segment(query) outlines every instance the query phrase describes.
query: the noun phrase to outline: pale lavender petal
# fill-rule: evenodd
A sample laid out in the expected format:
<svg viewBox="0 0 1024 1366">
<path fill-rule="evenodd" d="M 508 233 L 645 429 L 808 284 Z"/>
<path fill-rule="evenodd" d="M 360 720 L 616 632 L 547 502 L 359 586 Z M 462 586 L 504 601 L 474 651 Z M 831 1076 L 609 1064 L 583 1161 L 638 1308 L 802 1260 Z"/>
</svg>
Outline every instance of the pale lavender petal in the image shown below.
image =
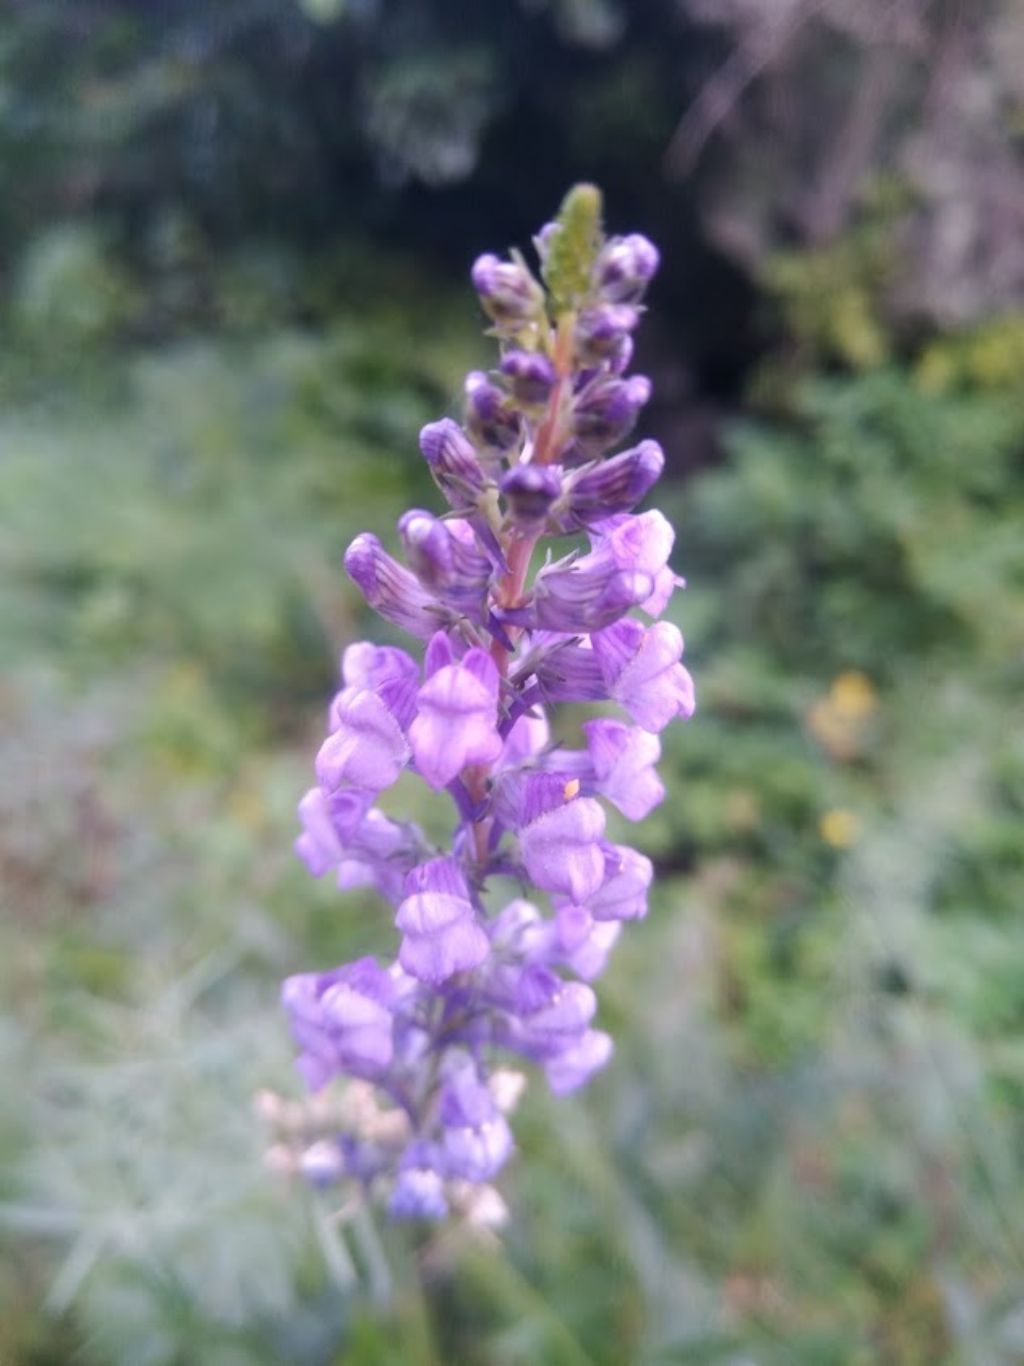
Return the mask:
<svg viewBox="0 0 1024 1366">
<path fill-rule="evenodd" d="M 410 749 L 398 721 L 376 693 L 367 690 L 346 688 L 335 701 L 332 716 L 335 728 L 322 745 L 316 760 L 317 778 L 326 792 L 334 792 L 344 785 L 379 793 L 395 782 L 410 757 Z"/>
<path fill-rule="evenodd" d="M 658 737 L 641 728 L 630 727 L 609 718 L 599 718 L 584 723 L 583 728 L 593 766 L 596 790 L 608 799 L 630 820 L 641 820 L 664 799 L 665 789 L 654 767 L 662 755 Z"/>
<path fill-rule="evenodd" d="M 693 683 L 689 673 L 679 662 L 683 649 L 683 637 L 672 623 L 658 622 L 646 630 L 636 621 L 621 622 L 592 636 L 592 644 L 611 696 L 622 704 L 637 723 L 648 731 L 659 732 L 677 716 L 690 717 L 695 707 Z"/>
<path fill-rule="evenodd" d="M 596 920 L 619 920 L 643 918 L 647 912 L 647 893 L 653 877 L 653 866 L 646 856 L 626 846 L 610 846 L 606 847 L 606 873 L 604 883 L 586 901 L 587 908 Z"/>
<path fill-rule="evenodd" d="M 409 738 L 418 771 L 431 786 L 437 789 L 444 787 L 468 764 L 491 764 L 499 755 L 503 745 L 497 730 L 498 676 L 493 660 L 481 649 L 471 649 L 462 661 L 441 668 L 420 688 L 417 715 L 409 728 Z"/>
<path fill-rule="evenodd" d="M 579 904 L 596 891 L 604 877 L 604 858 L 600 844 L 605 824 L 604 811 L 594 799 L 572 796 L 572 784 L 560 783 L 556 775 L 538 774 L 532 776 L 524 800 L 524 823 L 520 831 L 520 849 L 527 872 L 536 885 L 547 891 L 563 893 Z"/>
<path fill-rule="evenodd" d="M 613 1051 L 613 1041 L 607 1033 L 597 1030 L 588 1030 L 576 1044 L 547 1062 L 545 1069 L 549 1085 L 555 1094 L 567 1094 L 585 1084 L 594 1072 L 606 1065 Z"/>
</svg>

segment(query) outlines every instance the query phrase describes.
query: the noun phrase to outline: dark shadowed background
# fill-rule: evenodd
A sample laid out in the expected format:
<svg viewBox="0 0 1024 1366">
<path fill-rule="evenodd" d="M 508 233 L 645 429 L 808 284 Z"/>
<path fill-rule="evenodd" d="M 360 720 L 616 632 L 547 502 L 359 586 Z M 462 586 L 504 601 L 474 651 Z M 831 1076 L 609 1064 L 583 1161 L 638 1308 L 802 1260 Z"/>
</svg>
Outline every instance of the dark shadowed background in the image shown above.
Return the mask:
<svg viewBox="0 0 1024 1366">
<path fill-rule="evenodd" d="M 726 1363 L 730 1366 L 1012 1366 L 1024 1357 L 1024 9 L 1010 0 L 10 0 L 0 19 L 0 1359 L 11 1366 L 441 1366 Z M 494 357 L 466 273 L 477 252 L 523 246 L 581 178 L 603 186 L 611 231 L 644 231 L 663 251 L 638 358 L 657 386 L 645 431 L 665 443 L 670 470 L 658 500 L 678 525 L 679 620 L 698 687 L 698 717 L 665 735 L 669 798 L 638 834 L 659 868 L 651 915 L 625 938 L 598 994 L 617 1058 L 582 1096 L 555 1103 L 535 1087 L 518 1118 L 519 1155 L 502 1182 L 513 1215 L 499 1241 L 330 1221 L 331 1207 L 267 1174 L 251 1097 L 264 1085 L 298 1093 L 276 987 L 282 975 L 392 946 L 390 919 L 372 899 L 311 882 L 289 848 L 342 645 L 370 624 L 340 567 L 343 547 L 363 527 L 388 537 L 402 507 L 436 501 L 416 450 L 419 426 L 456 408 L 462 373 Z"/>
</svg>

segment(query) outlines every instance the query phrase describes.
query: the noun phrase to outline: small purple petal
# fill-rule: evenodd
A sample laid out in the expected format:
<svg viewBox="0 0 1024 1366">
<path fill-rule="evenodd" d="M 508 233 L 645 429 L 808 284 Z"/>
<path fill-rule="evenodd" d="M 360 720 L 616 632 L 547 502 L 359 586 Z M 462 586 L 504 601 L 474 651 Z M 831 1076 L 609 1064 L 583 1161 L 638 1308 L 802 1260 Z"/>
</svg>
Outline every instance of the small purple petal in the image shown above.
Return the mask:
<svg viewBox="0 0 1024 1366">
<path fill-rule="evenodd" d="M 612 802 L 628 819 L 636 821 L 645 818 L 665 797 L 665 789 L 654 767 L 661 756 L 661 745 L 656 736 L 645 730 L 629 726 L 609 718 L 599 718 L 584 723 L 583 727 L 594 772 L 595 786 L 598 793 Z"/>
<path fill-rule="evenodd" d="M 490 764 L 500 755 L 502 742 L 497 730 L 498 676 L 495 664 L 485 651 L 474 647 L 461 661 L 439 668 L 420 689 L 417 715 L 409 728 L 409 738 L 418 771 L 435 790 L 446 786 L 468 764 Z"/>
<path fill-rule="evenodd" d="M 478 505 L 487 483 L 486 475 L 479 462 L 475 449 L 460 426 L 450 418 L 425 425 L 420 435 L 420 448 L 436 482 L 451 506 L 457 510 L 469 511 Z"/>
<path fill-rule="evenodd" d="M 610 239 L 599 254 L 595 267 L 595 277 L 604 298 L 614 303 L 638 303 L 658 268 L 660 258 L 656 246 L 639 233 Z"/>
<path fill-rule="evenodd" d="M 385 552 L 378 538 L 368 533 L 362 533 L 353 541 L 345 555 L 345 568 L 367 602 L 378 614 L 414 635 L 426 639 L 437 629 L 446 613 L 434 598 L 423 589 L 415 576 Z"/>
<path fill-rule="evenodd" d="M 600 1030 L 588 1030 L 576 1044 L 548 1062 L 545 1069 L 550 1088 L 555 1094 L 562 1095 L 577 1089 L 588 1081 L 593 1073 L 606 1065 L 613 1051 L 613 1043 L 609 1035 Z"/>
<path fill-rule="evenodd" d="M 646 629 L 638 622 L 627 619 L 592 635 L 592 646 L 611 697 L 621 703 L 636 722 L 646 730 L 659 732 L 679 715 L 688 720 L 695 708 L 693 681 L 688 672 L 679 662 L 683 649 L 683 638 L 672 623 L 659 622 Z"/>
<path fill-rule="evenodd" d="M 438 984 L 456 973 L 476 967 L 487 957 L 490 945 L 487 935 L 479 925 L 460 869 L 453 858 L 438 858 L 416 868 L 406 880 L 406 896 L 399 908 L 394 923 L 404 933 L 399 958 L 404 969 L 421 981 Z"/>
<path fill-rule="evenodd" d="M 333 732 L 323 743 L 316 759 L 316 773 L 321 786 L 330 794 L 345 785 L 379 793 L 395 782 L 410 756 L 411 751 L 399 723 L 380 696 L 368 690 L 345 688 L 332 705 Z"/>
<path fill-rule="evenodd" d="M 653 866 L 647 857 L 630 847 L 607 845 L 606 850 L 605 879 L 601 886 L 587 901 L 587 908 L 596 921 L 608 921 L 643 918 L 647 913 L 647 893 L 653 877 Z"/>
</svg>

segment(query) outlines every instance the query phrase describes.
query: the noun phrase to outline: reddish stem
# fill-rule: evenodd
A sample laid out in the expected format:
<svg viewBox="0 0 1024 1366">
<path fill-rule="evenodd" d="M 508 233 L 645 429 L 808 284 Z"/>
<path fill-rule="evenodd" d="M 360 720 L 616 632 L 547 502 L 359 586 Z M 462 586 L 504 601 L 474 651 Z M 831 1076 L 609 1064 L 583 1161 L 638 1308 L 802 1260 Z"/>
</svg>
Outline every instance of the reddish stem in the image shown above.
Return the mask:
<svg viewBox="0 0 1024 1366">
<path fill-rule="evenodd" d="M 550 465 L 560 451 L 564 398 L 572 370 L 572 346 L 575 316 L 570 313 L 559 318 L 555 335 L 553 359 L 557 377 L 550 396 L 547 413 L 538 427 L 533 449 L 532 464 Z M 529 566 L 538 535 L 507 537 L 502 543 L 509 569 L 498 581 L 495 591 L 495 605 L 508 609 L 520 606 L 523 600 Z M 463 776 L 467 789 L 476 801 L 484 800 L 490 769 L 482 764 L 465 769 Z M 492 820 L 488 817 L 474 824 L 474 844 L 477 862 L 484 866 Z M 491 653 L 503 681 L 508 676 L 509 649 L 495 639 L 491 646 Z"/>
</svg>

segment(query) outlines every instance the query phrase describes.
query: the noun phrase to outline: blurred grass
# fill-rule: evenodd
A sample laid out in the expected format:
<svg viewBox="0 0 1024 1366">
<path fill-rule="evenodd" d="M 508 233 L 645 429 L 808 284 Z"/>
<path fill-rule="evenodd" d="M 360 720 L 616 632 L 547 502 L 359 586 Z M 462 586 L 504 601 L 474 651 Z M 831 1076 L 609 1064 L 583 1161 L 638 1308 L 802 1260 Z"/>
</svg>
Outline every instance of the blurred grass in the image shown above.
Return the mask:
<svg viewBox="0 0 1024 1366">
<path fill-rule="evenodd" d="M 679 565 L 691 583 L 676 609 L 699 684 L 699 718 L 665 736 L 669 798 L 642 831 L 661 873 L 650 919 L 626 933 L 600 993 L 602 1022 L 619 1040 L 615 1062 L 582 1099 L 554 1103 L 534 1087 L 519 1119 L 520 1156 L 504 1185 L 514 1213 L 502 1249 L 382 1229 L 394 1289 L 385 1292 L 372 1236 L 319 1223 L 314 1202 L 266 1178 L 248 1098 L 263 1084 L 296 1090 L 275 985 L 283 973 L 391 945 L 390 922 L 369 896 L 339 897 L 295 867 L 289 846 L 339 648 L 362 624 L 339 565 L 344 544 L 362 526 L 387 534 L 403 505 L 434 499 L 415 457 L 418 425 L 451 408 L 462 371 L 484 355 L 469 308 L 406 273 L 394 301 L 367 315 L 332 306 L 304 325 L 244 296 L 245 271 L 225 272 L 240 294 L 210 332 L 151 347 L 123 335 L 125 294 L 88 316 L 62 323 L 35 262 L 13 319 L 0 432 L 0 631 L 6 662 L 0 698 L 0 982 L 3 990 L 0 1224 L 9 1246 L 0 1270 L 0 1361 L 130 1363 L 624 1363 L 1012 1363 L 1024 1356 L 1023 1060 L 1024 567 L 1021 393 L 952 368 L 937 391 L 934 363 L 786 383 L 785 400 L 732 432 L 727 463 L 663 497 L 680 528 Z M 40 325 L 75 341 L 25 364 Z M 954 360 L 977 342 L 950 341 Z"/>
</svg>

